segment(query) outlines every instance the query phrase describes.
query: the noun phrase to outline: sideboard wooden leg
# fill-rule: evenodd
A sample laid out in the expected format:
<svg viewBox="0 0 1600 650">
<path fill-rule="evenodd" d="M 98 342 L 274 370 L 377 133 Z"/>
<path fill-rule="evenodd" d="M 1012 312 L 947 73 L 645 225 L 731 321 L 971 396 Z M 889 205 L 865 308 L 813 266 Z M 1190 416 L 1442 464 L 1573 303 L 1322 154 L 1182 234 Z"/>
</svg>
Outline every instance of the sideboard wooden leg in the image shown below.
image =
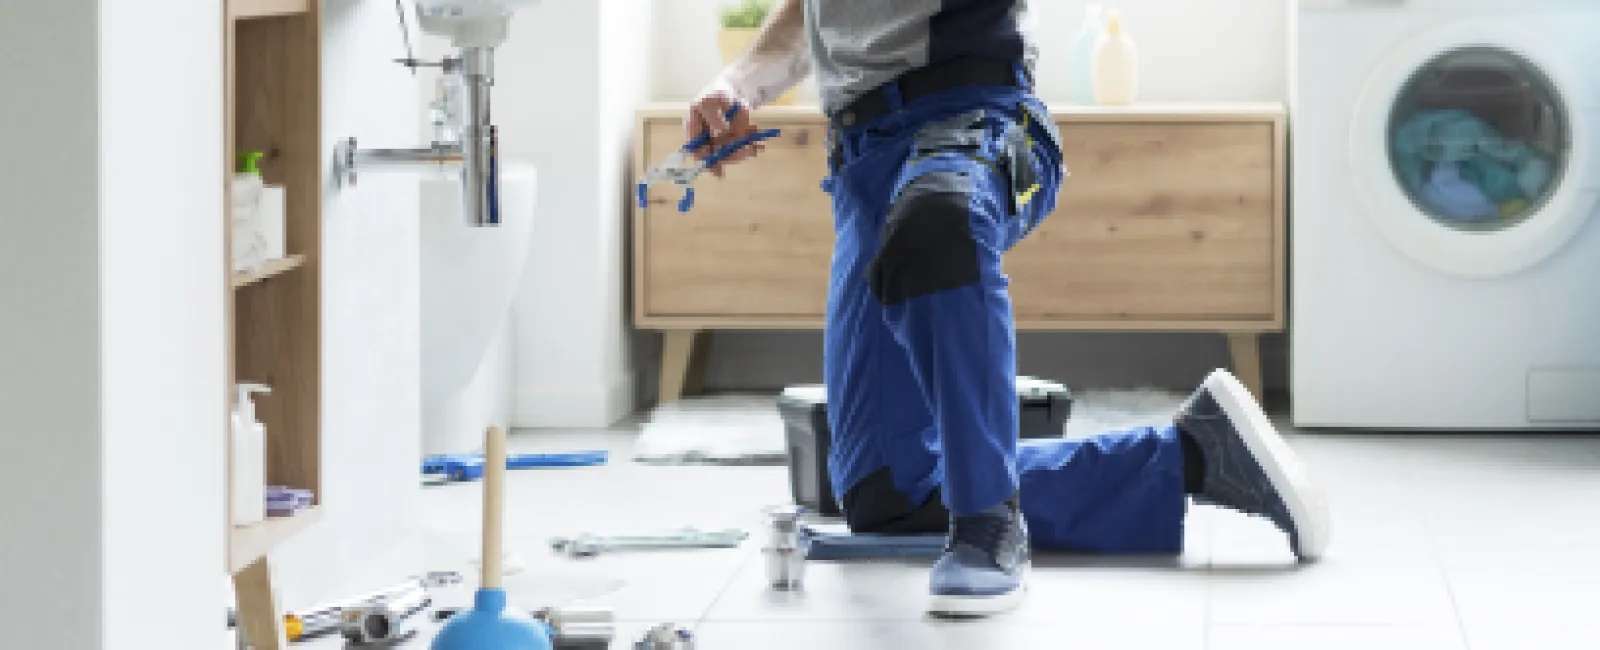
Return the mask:
<svg viewBox="0 0 1600 650">
<path fill-rule="evenodd" d="M 288 646 L 278 601 L 273 589 L 270 565 L 267 557 L 263 556 L 233 576 L 236 600 L 238 608 L 236 633 L 243 634 L 253 650 L 286 650 Z"/>
<path fill-rule="evenodd" d="M 669 330 L 664 332 L 664 341 L 658 390 L 658 404 L 667 404 L 678 400 L 688 392 L 699 387 L 699 378 L 694 376 L 696 349 L 703 346 L 704 332 L 699 330 Z"/>
<path fill-rule="evenodd" d="M 698 395 L 704 392 L 705 377 L 713 343 L 713 336 L 711 331 L 702 330 L 696 333 L 691 344 L 691 354 L 683 385 L 683 395 Z"/>
<path fill-rule="evenodd" d="M 1235 333 L 1227 333 L 1234 375 L 1252 394 L 1259 403 L 1264 398 L 1261 361 L 1260 360 L 1259 335 L 1255 333 Z"/>
</svg>

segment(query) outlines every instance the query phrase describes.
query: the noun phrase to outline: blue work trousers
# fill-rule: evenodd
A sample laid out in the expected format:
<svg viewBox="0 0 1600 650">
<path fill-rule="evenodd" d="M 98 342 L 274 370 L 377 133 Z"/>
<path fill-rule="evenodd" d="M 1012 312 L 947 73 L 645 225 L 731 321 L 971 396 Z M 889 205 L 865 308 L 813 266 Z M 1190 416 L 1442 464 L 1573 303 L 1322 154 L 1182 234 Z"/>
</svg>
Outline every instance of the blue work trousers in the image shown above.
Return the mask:
<svg viewBox="0 0 1600 650">
<path fill-rule="evenodd" d="M 999 87 L 965 87 L 921 97 L 871 121 L 831 131 L 830 175 L 822 185 L 832 196 L 836 233 L 825 330 L 825 373 L 831 441 L 829 464 L 835 494 L 843 495 L 869 475 L 887 468 L 896 490 L 916 505 L 939 493 L 948 511 L 960 515 L 982 511 L 1019 493 L 1036 547 L 1103 552 L 1174 552 L 1180 549 L 1186 501 L 1183 491 L 1181 450 L 1175 428 L 1145 429 L 1107 434 L 1085 441 L 1048 440 L 1019 446 L 1015 329 L 1002 256 L 1051 214 L 1064 173 L 1059 135 L 1045 107 L 1026 89 Z"/>
</svg>

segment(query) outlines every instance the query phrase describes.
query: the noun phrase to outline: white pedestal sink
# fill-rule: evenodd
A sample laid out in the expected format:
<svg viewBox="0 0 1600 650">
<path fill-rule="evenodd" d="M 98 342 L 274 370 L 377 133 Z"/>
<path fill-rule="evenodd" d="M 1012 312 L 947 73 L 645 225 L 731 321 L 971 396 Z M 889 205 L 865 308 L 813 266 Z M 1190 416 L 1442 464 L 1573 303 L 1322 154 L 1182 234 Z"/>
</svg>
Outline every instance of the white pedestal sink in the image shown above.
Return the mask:
<svg viewBox="0 0 1600 650">
<path fill-rule="evenodd" d="M 532 166 L 503 164 L 500 181 L 502 225 L 495 227 L 471 227 L 463 217 L 460 182 L 452 177 L 425 177 L 421 190 L 421 312 L 423 454 L 461 453 L 480 448 L 486 426 L 507 424 L 510 394 L 509 323 L 514 298 L 521 283 L 531 243 L 536 206 L 537 174 Z"/>
</svg>

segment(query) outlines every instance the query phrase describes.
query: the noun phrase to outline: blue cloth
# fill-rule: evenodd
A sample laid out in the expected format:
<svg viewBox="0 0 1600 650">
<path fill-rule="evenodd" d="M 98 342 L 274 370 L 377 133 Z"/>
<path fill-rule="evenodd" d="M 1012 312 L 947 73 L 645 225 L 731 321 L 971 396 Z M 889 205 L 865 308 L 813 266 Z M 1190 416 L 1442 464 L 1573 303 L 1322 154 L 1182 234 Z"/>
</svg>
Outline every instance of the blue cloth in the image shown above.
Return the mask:
<svg viewBox="0 0 1600 650">
<path fill-rule="evenodd" d="M 1476 185 L 1463 179 L 1460 167 L 1454 163 L 1444 163 L 1436 166 L 1427 183 L 1421 190 L 1421 200 L 1437 214 L 1453 220 L 1471 222 L 1493 219 L 1499 215 L 1498 205 L 1490 200 Z"/>
<path fill-rule="evenodd" d="M 1495 206 L 1521 200 L 1532 202 L 1539 198 L 1553 177 L 1552 163 L 1547 155 L 1524 143 L 1507 139 L 1488 123 L 1468 111 L 1448 109 L 1417 112 L 1397 128 L 1391 143 L 1394 163 L 1405 187 L 1414 194 L 1423 196 L 1426 203 L 1442 205 L 1438 209 L 1450 218 L 1475 220 L 1481 218 L 1478 196 Z M 1459 184 L 1471 184 L 1477 196 L 1468 196 Z"/>
<path fill-rule="evenodd" d="M 1517 200 L 1527 200 L 1517 173 L 1507 164 L 1486 156 L 1478 156 L 1461 163 L 1457 172 L 1461 180 L 1471 185 L 1492 203 L 1499 204 Z M 1445 163 L 1438 166 L 1444 167 Z"/>
<path fill-rule="evenodd" d="M 923 97 L 880 118 L 829 135 L 837 142 L 824 188 L 832 194 L 836 236 L 829 288 L 824 360 L 831 445 L 829 463 L 835 494 L 843 494 L 874 471 L 887 467 L 899 491 L 920 504 L 937 488 L 953 515 L 982 512 L 1018 492 L 1036 544 L 1113 551 L 1173 550 L 1180 546 L 1184 501 L 1181 482 L 1181 453 L 1174 432 L 1146 430 L 1106 436 L 1084 444 L 1056 441 L 1019 447 L 1014 322 L 1002 256 L 1052 212 L 1063 173 L 1059 138 L 1043 104 L 1028 91 L 989 87 L 959 89 Z"/>
</svg>

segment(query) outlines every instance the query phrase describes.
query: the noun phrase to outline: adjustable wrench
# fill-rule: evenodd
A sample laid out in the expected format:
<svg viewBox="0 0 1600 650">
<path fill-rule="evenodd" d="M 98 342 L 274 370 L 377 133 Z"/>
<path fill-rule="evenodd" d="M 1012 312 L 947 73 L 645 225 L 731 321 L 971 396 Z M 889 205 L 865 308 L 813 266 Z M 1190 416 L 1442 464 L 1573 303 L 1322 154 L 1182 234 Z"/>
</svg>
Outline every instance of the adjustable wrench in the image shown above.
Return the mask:
<svg viewBox="0 0 1600 650">
<path fill-rule="evenodd" d="M 703 161 L 694 159 L 694 152 L 707 144 L 712 136 L 709 130 L 692 139 L 660 163 L 650 168 L 636 188 L 638 206 L 642 209 L 648 206 L 648 186 L 661 182 L 670 182 L 684 189 L 684 195 L 678 206 L 679 212 L 687 212 L 692 206 L 694 198 L 692 183 L 704 171 L 717 164 L 743 147 L 779 135 L 779 129 L 766 129 L 741 138 L 715 151 Z M 725 120 L 731 121 L 741 108 L 735 103 L 725 114 Z"/>
<path fill-rule="evenodd" d="M 689 528 L 674 533 L 659 535 L 627 535 L 605 536 L 585 533 L 572 537 L 559 537 L 549 540 L 552 550 L 573 557 L 592 557 L 607 551 L 628 550 L 648 550 L 678 548 L 735 548 L 749 536 L 746 532 L 736 529 L 710 532 Z"/>
</svg>

